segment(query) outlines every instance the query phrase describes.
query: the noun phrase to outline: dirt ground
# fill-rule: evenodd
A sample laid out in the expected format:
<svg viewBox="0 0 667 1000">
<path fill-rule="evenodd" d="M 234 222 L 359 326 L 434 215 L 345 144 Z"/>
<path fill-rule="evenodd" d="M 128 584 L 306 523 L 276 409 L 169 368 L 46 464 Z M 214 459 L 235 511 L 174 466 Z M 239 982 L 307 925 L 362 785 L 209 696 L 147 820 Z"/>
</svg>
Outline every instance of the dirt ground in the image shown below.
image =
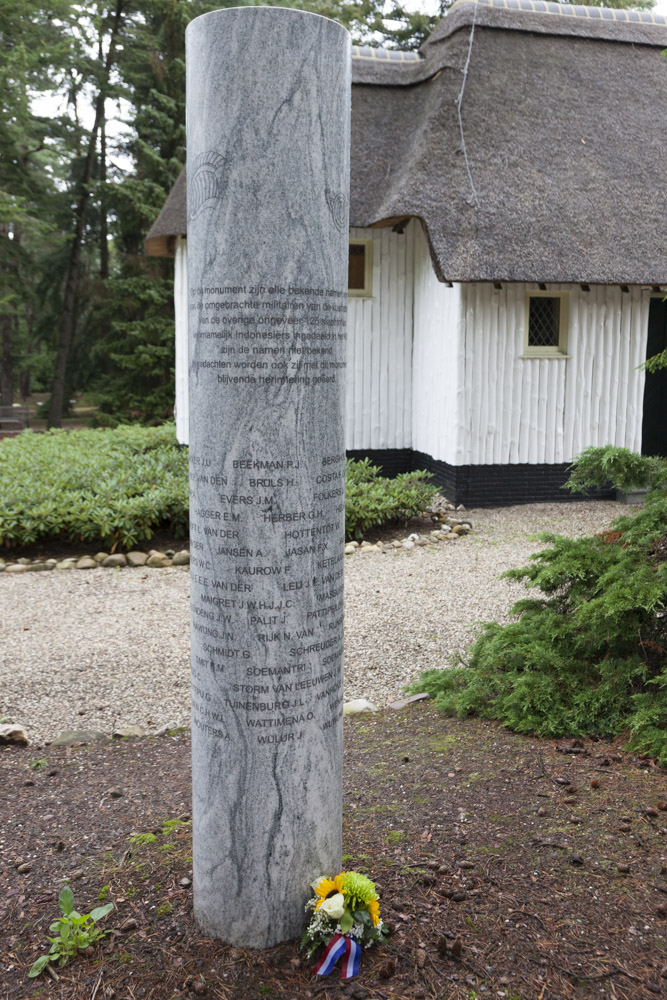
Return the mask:
<svg viewBox="0 0 667 1000">
<path fill-rule="evenodd" d="M 360 975 L 341 984 L 338 969 L 327 979 L 317 978 L 292 941 L 266 952 L 244 951 L 199 936 L 192 917 L 189 734 L 60 748 L 50 746 L 0 749 L 0 999 L 48 997 L 58 1000 L 175 1000 L 198 996 L 242 1000 L 352 997 L 358 1000 L 471 1000 L 494 996 L 510 1000 L 565 1000 L 596 997 L 638 1000 L 667 994 L 667 775 L 651 762 L 628 754 L 617 744 L 589 741 L 540 741 L 511 734 L 492 722 L 444 719 L 426 702 L 345 720 L 344 866 L 368 873 L 379 887 L 383 917 L 392 930 L 386 943 L 363 954 Z M 47 946 L 48 925 L 57 915 L 57 896 L 64 882 L 71 884 L 80 913 L 110 901 L 116 907 L 103 923 L 113 932 L 99 945 L 49 976 L 28 980 L 27 971 Z"/>
</svg>

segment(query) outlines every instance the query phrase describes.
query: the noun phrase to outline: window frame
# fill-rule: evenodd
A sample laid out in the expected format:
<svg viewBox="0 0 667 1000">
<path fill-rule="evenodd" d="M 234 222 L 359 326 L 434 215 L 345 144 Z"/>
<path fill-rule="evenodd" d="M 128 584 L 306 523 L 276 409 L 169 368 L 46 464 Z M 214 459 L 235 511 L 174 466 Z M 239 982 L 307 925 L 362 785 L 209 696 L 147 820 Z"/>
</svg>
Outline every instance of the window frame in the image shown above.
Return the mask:
<svg viewBox="0 0 667 1000">
<path fill-rule="evenodd" d="M 523 358 L 551 358 L 566 359 L 570 357 L 567 351 L 569 320 L 569 291 L 545 290 L 526 290 L 525 297 L 524 332 L 523 341 Z M 532 298 L 555 298 L 560 299 L 558 344 L 554 346 L 534 346 L 529 343 L 530 302 Z"/>
<path fill-rule="evenodd" d="M 362 244 L 365 248 L 364 263 L 364 284 L 363 288 L 355 289 L 348 288 L 348 296 L 358 298 L 372 298 L 373 260 L 373 238 L 349 237 L 349 247 Z"/>
</svg>

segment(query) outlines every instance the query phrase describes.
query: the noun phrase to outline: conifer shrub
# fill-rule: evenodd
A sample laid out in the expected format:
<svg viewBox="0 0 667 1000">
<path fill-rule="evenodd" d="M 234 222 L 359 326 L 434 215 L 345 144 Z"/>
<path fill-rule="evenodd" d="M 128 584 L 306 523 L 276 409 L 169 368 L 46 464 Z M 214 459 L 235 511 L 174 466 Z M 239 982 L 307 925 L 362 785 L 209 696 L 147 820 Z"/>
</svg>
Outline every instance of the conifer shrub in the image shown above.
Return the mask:
<svg viewBox="0 0 667 1000">
<path fill-rule="evenodd" d="M 643 481 L 650 486 L 645 508 L 617 519 L 611 529 L 596 536 L 573 539 L 546 533 L 539 535 L 546 547 L 532 556 L 529 565 L 503 573 L 506 578 L 523 581 L 533 594 L 517 602 L 510 611 L 517 619 L 507 624 L 487 623 L 464 659 L 460 657 L 450 669 L 427 671 L 409 690 L 430 692 L 443 713 L 460 716 L 473 715 L 498 720 L 515 731 L 553 737 L 595 735 L 609 738 L 626 733 L 631 748 L 648 752 L 667 766 L 667 474 L 667 461 L 647 458 L 617 449 L 589 449 L 573 464 L 569 485 L 576 490 L 613 481 L 626 487 Z"/>
</svg>

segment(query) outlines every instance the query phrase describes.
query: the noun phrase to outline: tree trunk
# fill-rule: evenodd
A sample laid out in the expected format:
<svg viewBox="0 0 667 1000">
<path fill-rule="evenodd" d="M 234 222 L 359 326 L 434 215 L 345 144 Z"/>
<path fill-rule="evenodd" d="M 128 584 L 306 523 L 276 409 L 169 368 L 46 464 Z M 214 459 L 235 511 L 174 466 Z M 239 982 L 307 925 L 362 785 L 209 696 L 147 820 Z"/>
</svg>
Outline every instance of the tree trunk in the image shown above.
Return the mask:
<svg viewBox="0 0 667 1000">
<path fill-rule="evenodd" d="M 106 147 L 105 104 L 104 96 L 102 94 L 102 115 L 100 129 L 100 166 L 99 173 L 101 189 L 99 208 L 100 212 L 100 278 L 106 281 L 109 277 L 108 219 L 107 214 L 106 192 L 104 186 L 106 182 Z"/>
<path fill-rule="evenodd" d="M 14 326 L 14 314 L 6 311 L 0 317 L 0 406 L 13 406 L 13 390 L 12 345 Z"/>
<path fill-rule="evenodd" d="M 62 318 L 59 333 L 54 373 L 51 385 L 51 395 L 48 422 L 48 428 L 61 427 L 64 402 L 67 365 L 77 323 L 81 256 L 90 197 L 90 189 L 98 135 L 105 107 L 105 94 L 114 60 L 117 40 L 120 29 L 125 0 L 116 0 L 115 12 L 101 86 L 95 104 L 95 117 L 88 143 L 84 168 L 75 215 L 75 225 L 66 277 Z"/>
<path fill-rule="evenodd" d="M 34 347 L 33 332 L 33 311 L 32 306 L 28 304 L 25 309 L 26 337 L 26 345 L 24 363 L 24 367 L 20 370 L 18 378 L 19 384 L 19 393 L 24 403 L 31 392 L 31 376 L 32 356 Z"/>
<path fill-rule="evenodd" d="M 4 305 L 0 307 L 0 406 L 13 406 L 13 376 L 12 353 L 14 326 L 14 308 L 12 302 L 14 297 L 10 290 L 15 280 L 15 268 L 11 262 L 12 258 L 8 256 L 2 291 L 6 297 Z M 8 241 L 15 236 L 12 224 L 8 222 L 1 222 L 0 227 L 0 237 Z"/>
</svg>

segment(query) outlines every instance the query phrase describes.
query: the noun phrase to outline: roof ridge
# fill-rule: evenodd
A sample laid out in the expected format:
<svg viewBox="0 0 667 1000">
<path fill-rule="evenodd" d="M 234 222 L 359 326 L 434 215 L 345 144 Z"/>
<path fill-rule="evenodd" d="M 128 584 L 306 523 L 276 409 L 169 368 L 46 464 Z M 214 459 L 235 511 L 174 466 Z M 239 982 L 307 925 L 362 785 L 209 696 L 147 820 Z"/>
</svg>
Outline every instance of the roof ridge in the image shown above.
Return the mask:
<svg viewBox="0 0 667 1000">
<path fill-rule="evenodd" d="M 667 15 L 646 11 L 637 11 L 577 4 L 557 3 L 552 0 L 457 0 L 449 9 L 448 14 L 467 6 L 483 7 L 567 17 L 584 18 L 590 20 L 601 20 L 661 25 L 667 25 Z"/>
<path fill-rule="evenodd" d="M 423 57 L 420 52 L 412 50 L 395 50 L 367 45 L 360 46 L 352 45 L 352 54 L 353 58 L 358 59 L 362 58 L 366 59 L 398 61 L 408 61 L 412 62 L 421 60 Z"/>
</svg>

